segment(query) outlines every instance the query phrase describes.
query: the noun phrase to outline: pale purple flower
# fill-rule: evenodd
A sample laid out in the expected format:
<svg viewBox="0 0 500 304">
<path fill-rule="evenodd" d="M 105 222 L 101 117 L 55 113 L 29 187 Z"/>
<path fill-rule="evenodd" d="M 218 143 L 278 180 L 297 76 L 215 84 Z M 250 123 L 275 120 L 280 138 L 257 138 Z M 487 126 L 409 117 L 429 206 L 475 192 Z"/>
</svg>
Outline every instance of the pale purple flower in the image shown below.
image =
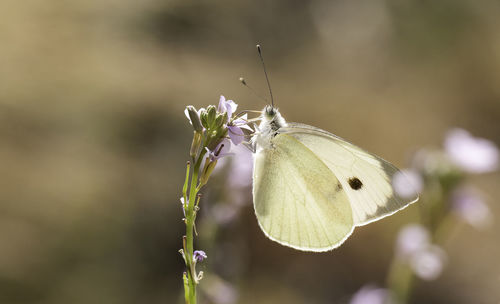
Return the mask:
<svg viewBox="0 0 500 304">
<path fill-rule="evenodd" d="M 235 153 L 233 158 L 232 156 L 230 168 L 228 175 L 228 181 L 231 188 L 235 188 L 239 189 L 244 188 L 250 186 L 252 182 L 253 160 L 253 155 L 251 151 L 246 147 L 242 145 L 237 146 L 233 146 L 231 152 Z"/>
<path fill-rule="evenodd" d="M 238 118 L 233 121 L 233 125 L 238 126 L 245 129 L 252 131 L 254 130 L 249 126 L 248 117 L 248 115 L 247 114 L 243 114 Z"/>
<path fill-rule="evenodd" d="M 253 155 L 247 148 L 242 145 L 235 146 L 233 145 L 230 152 L 234 154 L 231 158 L 222 158 L 214 170 L 223 170 L 228 173 L 226 181 L 228 185 L 223 188 L 227 189 L 227 195 L 224 196 L 224 201 L 219 202 L 212 207 L 211 213 L 216 222 L 220 225 L 225 225 L 237 219 L 240 213 L 241 208 L 245 206 L 249 202 L 248 189 L 252 182 L 253 160 Z"/>
<path fill-rule="evenodd" d="M 236 145 L 240 144 L 243 141 L 245 137 L 244 133 L 240 127 L 239 126 L 229 125 L 228 126 L 228 134 L 233 144 Z"/>
<path fill-rule="evenodd" d="M 206 260 L 207 256 L 205 252 L 201 250 L 195 250 L 193 254 L 193 257 L 196 262 L 202 262 L 205 258 Z"/>
<path fill-rule="evenodd" d="M 430 245 L 430 246 L 413 254 L 410 260 L 410 265 L 415 274 L 420 278 L 424 280 L 434 280 L 438 278 L 442 272 L 447 259 L 446 253 L 439 247 L 435 245 Z"/>
<path fill-rule="evenodd" d="M 452 193 L 451 199 L 454 212 L 467 223 L 478 229 L 483 229 L 489 227 L 493 221 L 493 216 L 487 204 L 483 200 L 480 193 L 475 189 L 468 187 L 467 188 L 463 187 L 456 190 Z"/>
<path fill-rule="evenodd" d="M 228 134 L 233 143 L 233 144 L 237 145 L 241 143 L 244 139 L 245 135 L 242 129 L 246 129 L 252 131 L 253 131 L 251 127 L 248 126 L 248 123 L 247 114 L 245 114 L 240 117 L 232 121 L 228 126 Z"/>
<path fill-rule="evenodd" d="M 397 172 L 393 177 L 392 182 L 394 189 L 398 196 L 405 199 L 416 198 L 419 192 L 423 191 L 423 180 L 421 175 L 414 170 L 408 169 Z"/>
<path fill-rule="evenodd" d="M 238 106 L 233 100 L 226 100 L 224 96 L 222 95 L 221 94 L 218 108 L 218 112 L 221 113 L 227 113 L 228 118 L 228 122 L 236 110 Z"/>
<path fill-rule="evenodd" d="M 213 151 L 209 150 L 208 148 L 204 148 L 208 151 L 208 156 L 212 162 L 213 161 L 219 159 L 225 156 L 231 155 L 234 153 L 228 153 L 231 149 L 231 141 L 226 138 L 224 138 L 216 147 Z"/>
<path fill-rule="evenodd" d="M 362 288 L 354 294 L 349 303 L 352 304 L 386 304 L 395 303 L 395 302 L 388 289 L 381 288 L 371 285 L 367 285 Z"/>
<path fill-rule="evenodd" d="M 498 168 L 499 156 L 499 151 L 497 146 L 492 141 L 482 138 L 473 137 L 470 133 L 465 130 L 456 128 L 448 132 L 444 144 L 446 152 L 452 161 L 458 166 L 464 170 L 471 173 L 482 173 L 494 171 Z"/>
<path fill-rule="evenodd" d="M 417 252 L 422 250 L 430 245 L 430 234 L 428 230 L 423 226 L 418 224 L 410 224 L 401 229 L 398 235 L 396 245 L 396 251 L 402 258 L 407 258 Z"/>
</svg>

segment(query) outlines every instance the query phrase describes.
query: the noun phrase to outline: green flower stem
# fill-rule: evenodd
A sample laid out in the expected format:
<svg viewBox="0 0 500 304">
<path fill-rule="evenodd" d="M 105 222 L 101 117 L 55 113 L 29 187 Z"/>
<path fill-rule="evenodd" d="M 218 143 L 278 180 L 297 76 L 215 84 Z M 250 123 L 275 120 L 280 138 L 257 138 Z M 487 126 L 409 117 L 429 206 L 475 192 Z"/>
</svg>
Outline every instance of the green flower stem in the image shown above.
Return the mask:
<svg viewBox="0 0 500 304">
<path fill-rule="evenodd" d="M 446 245 L 454 238 L 459 234 L 460 228 L 462 228 L 463 223 L 457 220 L 453 214 L 448 213 L 443 219 L 441 224 L 436 230 L 433 238 L 435 243 L 439 244 Z"/>
<path fill-rule="evenodd" d="M 199 190 L 198 185 L 198 181 L 201 163 L 206 152 L 207 151 L 203 149 L 196 161 L 191 176 L 191 180 L 189 186 L 189 196 L 186 198 L 186 194 L 188 186 L 187 183 L 190 172 L 190 165 L 187 166 L 186 181 L 183 191 L 185 188 L 184 195 L 187 206 L 185 224 L 186 222 L 186 233 L 184 249 L 184 253 L 187 269 L 188 267 L 187 278 L 187 285 L 185 282 L 184 287 L 189 289 L 185 293 L 186 296 L 185 301 L 189 304 L 196 304 L 196 286 L 198 281 L 195 266 L 195 262 L 193 257 L 194 251 L 194 224 L 196 216 L 196 210 L 195 206 L 197 201 L 197 194 Z"/>
<path fill-rule="evenodd" d="M 415 278 L 414 277 L 413 272 L 407 263 L 403 262 L 399 257 L 395 257 L 392 262 L 390 266 L 389 273 L 387 279 L 386 286 L 391 290 L 396 298 L 398 303 L 407 303 L 410 297 Z"/>
<path fill-rule="evenodd" d="M 183 274 L 184 293 L 184 294 L 186 301 L 189 299 L 189 284 L 188 277 L 185 271 Z"/>
<path fill-rule="evenodd" d="M 183 237 L 183 249 L 180 251 L 184 259 L 187 270 L 183 275 L 183 282 L 185 294 L 185 302 L 188 304 L 196 304 L 197 300 L 196 293 L 196 288 L 202 276 L 202 271 L 198 274 L 195 269 L 197 261 L 194 256 L 194 236 L 197 235 L 195 223 L 200 197 L 198 193 L 202 187 L 206 184 L 217 162 L 216 158 L 220 153 L 223 146 L 217 147 L 226 137 L 228 130 L 225 122 L 229 121 L 227 111 L 218 112 L 215 106 L 211 105 L 204 109 L 198 111 L 192 106 L 186 107 L 189 119 L 194 129 L 193 138 L 190 150 L 190 154 L 194 167 L 191 169 L 191 163 L 187 163 L 185 182 L 183 188 L 183 209 L 185 217 L 186 233 Z M 207 151 L 210 150 L 210 157 L 206 158 L 204 167 L 200 168 Z M 235 106 L 234 102 L 230 101 L 229 104 L 231 107 Z"/>
</svg>

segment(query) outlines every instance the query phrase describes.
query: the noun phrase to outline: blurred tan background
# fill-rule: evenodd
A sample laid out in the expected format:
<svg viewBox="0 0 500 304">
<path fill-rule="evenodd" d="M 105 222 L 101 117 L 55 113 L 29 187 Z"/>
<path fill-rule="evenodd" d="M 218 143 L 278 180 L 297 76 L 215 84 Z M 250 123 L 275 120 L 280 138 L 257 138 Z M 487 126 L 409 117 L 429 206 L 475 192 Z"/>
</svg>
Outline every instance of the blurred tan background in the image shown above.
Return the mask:
<svg viewBox="0 0 500 304">
<path fill-rule="evenodd" d="M 179 200 L 192 131 L 182 111 L 186 105 L 203 106 L 217 103 L 221 94 L 236 101 L 242 109 L 261 109 L 264 104 L 238 83 L 240 75 L 261 94 L 268 92 L 254 45 L 261 42 L 276 101 L 286 119 L 324 128 L 404 167 L 413 151 L 421 147 L 439 147 L 447 129 L 458 126 L 500 144 L 500 3 L 496 1 L 447 0 L 441 1 L 394 0 L 334 1 L 228 1 L 128 0 L 18 1 L 8 0 L 0 2 L 0 169 L 0 303 L 179 303 L 182 298 L 181 285 L 182 261 L 178 253 L 184 228 Z M 258 227 L 251 204 L 251 190 L 247 185 L 232 193 L 221 169 L 206 190 L 199 222 L 200 237 L 197 247 L 206 251 L 209 258 L 198 268 L 215 276 L 202 281 L 204 303 L 347 303 L 352 294 L 367 282 L 383 285 L 398 228 L 416 218 L 415 206 L 384 220 L 358 229 L 342 248 L 323 254 L 301 253 L 267 240 Z M 445 246 L 450 258 L 443 275 L 438 280 L 417 285 L 413 303 L 496 303 L 500 302 L 499 225 L 495 224 L 487 231 L 478 231 L 464 224 Z M 490 207 L 498 220 L 499 173 L 472 178 L 471 182 L 488 194 Z M 231 204 L 238 200 L 238 208 L 226 218 L 213 221 L 216 203 Z"/>
</svg>

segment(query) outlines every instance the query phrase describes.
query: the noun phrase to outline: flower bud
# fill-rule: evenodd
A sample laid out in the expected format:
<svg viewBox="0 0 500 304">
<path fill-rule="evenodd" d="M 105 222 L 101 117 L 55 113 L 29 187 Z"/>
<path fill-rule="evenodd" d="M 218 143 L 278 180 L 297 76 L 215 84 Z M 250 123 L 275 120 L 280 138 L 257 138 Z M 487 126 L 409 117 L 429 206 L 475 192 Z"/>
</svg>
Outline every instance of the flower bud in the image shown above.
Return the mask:
<svg viewBox="0 0 500 304">
<path fill-rule="evenodd" d="M 197 131 L 194 131 L 193 139 L 190 151 L 190 156 L 193 158 L 195 158 L 198 153 L 199 148 L 200 148 L 202 137 L 202 133 Z"/>
<path fill-rule="evenodd" d="M 211 105 L 207 108 L 207 121 L 208 127 L 209 129 L 214 127 L 215 125 L 215 121 L 217 113 L 215 106 Z"/>
<path fill-rule="evenodd" d="M 203 126 L 202 126 L 200 118 L 197 111 L 196 110 L 193 106 L 187 106 L 186 108 L 191 122 L 195 131 L 200 132 L 203 130 Z"/>
<path fill-rule="evenodd" d="M 202 173 L 200 179 L 200 186 L 204 186 L 207 182 L 217 163 L 217 159 L 213 160 L 211 160 L 207 157 L 206 161 L 206 165 L 205 165 Z"/>
<path fill-rule="evenodd" d="M 228 119 L 227 112 L 223 112 L 225 113 L 219 113 L 216 118 L 215 127 L 217 128 L 221 128 Z"/>
<path fill-rule="evenodd" d="M 202 109 L 200 114 L 200 118 L 203 128 L 204 126 L 207 130 L 209 128 L 208 119 L 208 114 L 207 110 L 203 109 Z"/>
<path fill-rule="evenodd" d="M 182 257 L 186 264 L 187 264 L 186 257 L 183 249 L 180 249 L 178 252 L 180 253 Z"/>
</svg>

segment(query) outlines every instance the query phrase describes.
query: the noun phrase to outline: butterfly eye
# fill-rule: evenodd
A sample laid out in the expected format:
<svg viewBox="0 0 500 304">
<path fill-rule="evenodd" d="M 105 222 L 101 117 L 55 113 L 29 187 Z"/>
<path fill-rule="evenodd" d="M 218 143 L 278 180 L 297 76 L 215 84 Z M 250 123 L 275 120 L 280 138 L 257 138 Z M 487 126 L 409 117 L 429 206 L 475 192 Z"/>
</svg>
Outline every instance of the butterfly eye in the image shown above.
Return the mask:
<svg viewBox="0 0 500 304">
<path fill-rule="evenodd" d="M 266 110 L 265 110 L 267 115 L 270 116 L 274 116 L 276 113 L 275 109 L 271 106 L 266 106 Z"/>
</svg>

